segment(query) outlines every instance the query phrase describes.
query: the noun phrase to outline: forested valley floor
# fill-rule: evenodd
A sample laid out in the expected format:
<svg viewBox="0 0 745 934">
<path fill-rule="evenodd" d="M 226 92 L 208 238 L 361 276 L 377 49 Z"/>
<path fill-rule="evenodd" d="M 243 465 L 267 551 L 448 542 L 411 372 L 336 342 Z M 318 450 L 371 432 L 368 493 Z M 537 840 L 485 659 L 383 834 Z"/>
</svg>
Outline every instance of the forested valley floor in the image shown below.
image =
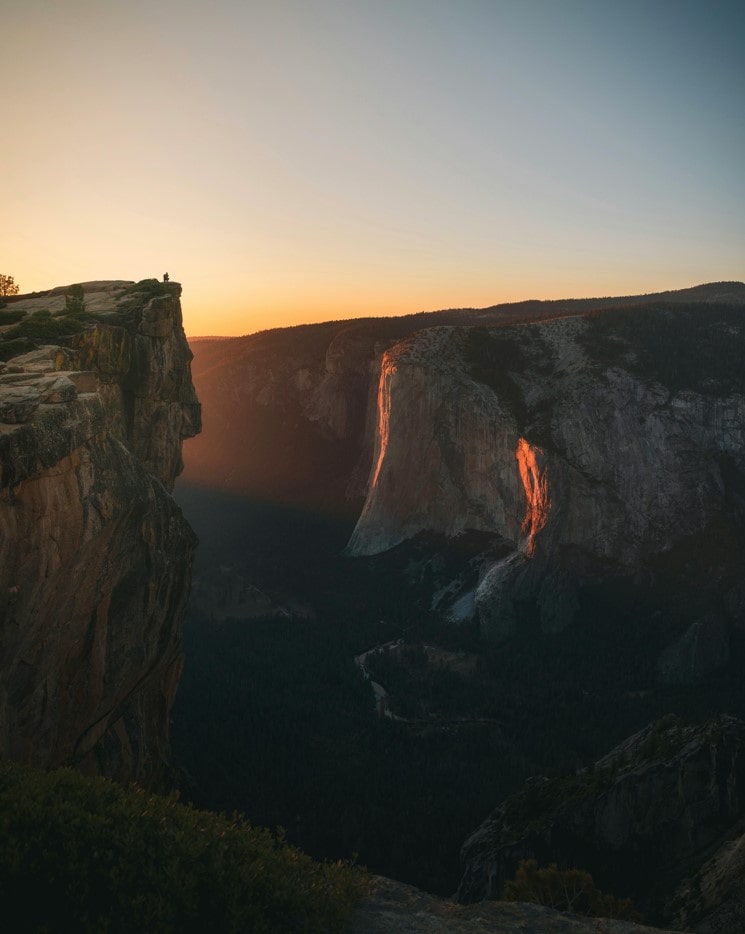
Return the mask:
<svg viewBox="0 0 745 934">
<path fill-rule="evenodd" d="M 502 647 L 483 643 L 474 624 L 445 624 L 431 611 L 432 593 L 490 542 L 443 542 L 424 538 L 378 558 L 350 559 L 341 555 L 354 521 L 184 486 L 176 496 L 201 540 L 194 581 L 215 605 L 194 599 L 185 627 L 186 664 L 173 713 L 173 757 L 182 798 L 214 810 L 243 813 L 254 825 L 285 828 L 288 839 L 316 858 L 355 858 L 371 870 L 442 895 L 452 895 L 459 881 L 458 850 L 466 837 L 504 797 L 517 789 L 529 775 L 571 773 L 602 755 L 623 738 L 667 712 L 698 722 L 717 712 L 745 716 L 745 687 L 740 676 L 745 647 L 735 642 L 727 672 L 695 686 L 661 686 L 654 663 L 669 634 L 659 622 L 669 607 L 651 604 L 627 582 L 583 592 L 579 622 L 560 635 L 542 635 L 527 612 L 519 635 Z M 274 611 L 246 618 L 224 618 L 225 604 L 237 583 L 266 597 Z M 354 657 L 389 642 L 400 643 L 365 660 L 369 675 L 389 693 L 391 716 L 379 716 L 371 687 Z"/>
</svg>

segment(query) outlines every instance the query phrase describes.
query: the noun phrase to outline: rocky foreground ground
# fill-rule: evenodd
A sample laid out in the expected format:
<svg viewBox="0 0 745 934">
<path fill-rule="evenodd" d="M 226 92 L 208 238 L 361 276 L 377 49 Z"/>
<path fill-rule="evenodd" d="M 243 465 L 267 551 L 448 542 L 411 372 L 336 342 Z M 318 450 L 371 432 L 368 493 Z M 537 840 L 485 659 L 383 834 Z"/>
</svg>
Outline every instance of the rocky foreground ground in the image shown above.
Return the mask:
<svg viewBox="0 0 745 934">
<path fill-rule="evenodd" d="M 618 920 L 578 917 L 533 904 L 496 901 L 487 901 L 465 906 L 427 894 L 413 887 L 377 876 L 372 878 L 369 892 L 351 919 L 347 934 L 652 934 L 661 930 Z"/>
</svg>

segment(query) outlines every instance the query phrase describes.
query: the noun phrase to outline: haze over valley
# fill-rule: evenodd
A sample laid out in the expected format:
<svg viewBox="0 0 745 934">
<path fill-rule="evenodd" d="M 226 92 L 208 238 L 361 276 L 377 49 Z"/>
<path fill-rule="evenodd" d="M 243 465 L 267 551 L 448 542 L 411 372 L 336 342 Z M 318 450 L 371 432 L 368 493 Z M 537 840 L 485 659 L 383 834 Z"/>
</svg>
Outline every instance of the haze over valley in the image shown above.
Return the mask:
<svg viewBox="0 0 745 934">
<path fill-rule="evenodd" d="M 124 3 L 26 0 L 3 11 L 3 223 L 0 227 L 0 890 L 7 915 L 29 931 L 206 931 L 325 934 L 578 932 L 663 930 L 718 934 L 745 931 L 745 678 L 745 119 L 745 5 L 734 0 L 458 0 L 147 0 Z"/>
<path fill-rule="evenodd" d="M 283 827 L 287 842 L 320 861 L 357 860 L 392 881 L 357 883 L 341 863 L 320 916 L 346 918 L 363 885 L 359 917 L 383 918 L 410 886 L 464 903 L 503 896 L 524 872 L 560 872 L 580 865 L 600 889 L 589 910 L 702 931 L 726 930 L 742 913 L 738 835 L 743 814 L 739 749 L 745 732 L 743 542 L 745 494 L 744 284 L 730 281 L 644 296 L 525 303 L 279 329 L 245 337 L 185 342 L 178 282 L 90 282 L 29 295 L 9 294 L 0 313 L 2 456 L 4 757 L 39 768 L 66 767 L 168 789 L 204 810 L 242 813 L 253 826 Z M 279 915 L 312 909 L 281 901 Z M 427 918 L 446 910 L 430 898 Z M 300 874 L 317 870 L 290 857 Z M 250 897 L 237 912 L 258 910 Z"/>
<path fill-rule="evenodd" d="M 186 467 L 176 491 L 200 538 L 187 634 L 191 651 L 175 710 L 174 741 L 188 762 L 189 792 L 211 807 L 241 806 L 259 822 L 279 823 L 314 856 L 357 854 L 371 869 L 448 896 L 463 873 L 457 849 L 486 812 L 533 774 L 570 776 L 661 716 L 699 723 L 720 713 L 742 716 L 742 392 L 742 317 L 744 285 L 719 283 L 655 296 L 520 305 L 284 329 L 239 339 L 195 341 L 194 379 L 205 411 L 204 432 L 186 445 Z M 591 867 L 602 887 L 633 897 L 655 921 L 673 922 L 659 895 L 623 871 L 620 853 Z M 517 851 L 558 861 L 562 850 Z M 576 844 L 582 855 L 603 845 L 595 838 Z M 669 887 L 682 883 L 683 868 L 671 867 Z M 508 878 L 518 864 L 514 854 L 501 870 Z M 651 823 L 629 847 L 658 832 Z"/>
</svg>

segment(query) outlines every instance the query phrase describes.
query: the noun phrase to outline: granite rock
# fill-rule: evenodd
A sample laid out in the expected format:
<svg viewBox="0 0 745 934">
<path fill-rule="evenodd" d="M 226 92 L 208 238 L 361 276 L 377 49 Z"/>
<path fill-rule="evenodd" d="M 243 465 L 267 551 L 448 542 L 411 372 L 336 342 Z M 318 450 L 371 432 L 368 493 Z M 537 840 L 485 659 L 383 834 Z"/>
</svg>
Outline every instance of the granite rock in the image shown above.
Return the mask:
<svg viewBox="0 0 745 934">
<path fill-rule="evenodd" d="M 126 283 L 87 283 L 86 296 L 100 314 L 82 333 L 12 359 L 0 379 L 0 754 L 44 768 L 68 765 L 121 780 L 158 786 L 167 771 L 169 715 L 182 665 L 180 628 L 189 593 L 191 565 L 196 539 L 169 492 L 181 467 L 181 441 L 200 430 L 200 412 L 190 375 L 191 355 L 182 328 L 179 284 L 171 284 L 166 295 L 154 298 L 144 295 L 122 315 L 117 299 Z"/>
</svg>

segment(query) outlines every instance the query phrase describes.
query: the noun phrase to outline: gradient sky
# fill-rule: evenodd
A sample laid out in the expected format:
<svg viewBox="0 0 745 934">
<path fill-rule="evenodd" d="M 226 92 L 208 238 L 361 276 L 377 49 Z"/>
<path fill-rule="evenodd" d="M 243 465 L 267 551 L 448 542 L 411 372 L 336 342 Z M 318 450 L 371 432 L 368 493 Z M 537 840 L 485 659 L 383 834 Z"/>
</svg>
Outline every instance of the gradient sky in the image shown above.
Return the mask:
<svg viewBox="0 0 745 934">
<path fill-rule="evenodd" d="M 2 5 L 0 83 L 4 129 L 0 155 L 3 185 L 0 272 L 14 275 L 23 292 L 92 279 L 170 276 L 183 283 L 186 334 L 243 334 L 271 326 L 354 316 L 485 305 L 515 299 L 639 293 L 745 276 L 745 3 L 714 0 L 157 0 L 7 0 Z"/>
</svg>

